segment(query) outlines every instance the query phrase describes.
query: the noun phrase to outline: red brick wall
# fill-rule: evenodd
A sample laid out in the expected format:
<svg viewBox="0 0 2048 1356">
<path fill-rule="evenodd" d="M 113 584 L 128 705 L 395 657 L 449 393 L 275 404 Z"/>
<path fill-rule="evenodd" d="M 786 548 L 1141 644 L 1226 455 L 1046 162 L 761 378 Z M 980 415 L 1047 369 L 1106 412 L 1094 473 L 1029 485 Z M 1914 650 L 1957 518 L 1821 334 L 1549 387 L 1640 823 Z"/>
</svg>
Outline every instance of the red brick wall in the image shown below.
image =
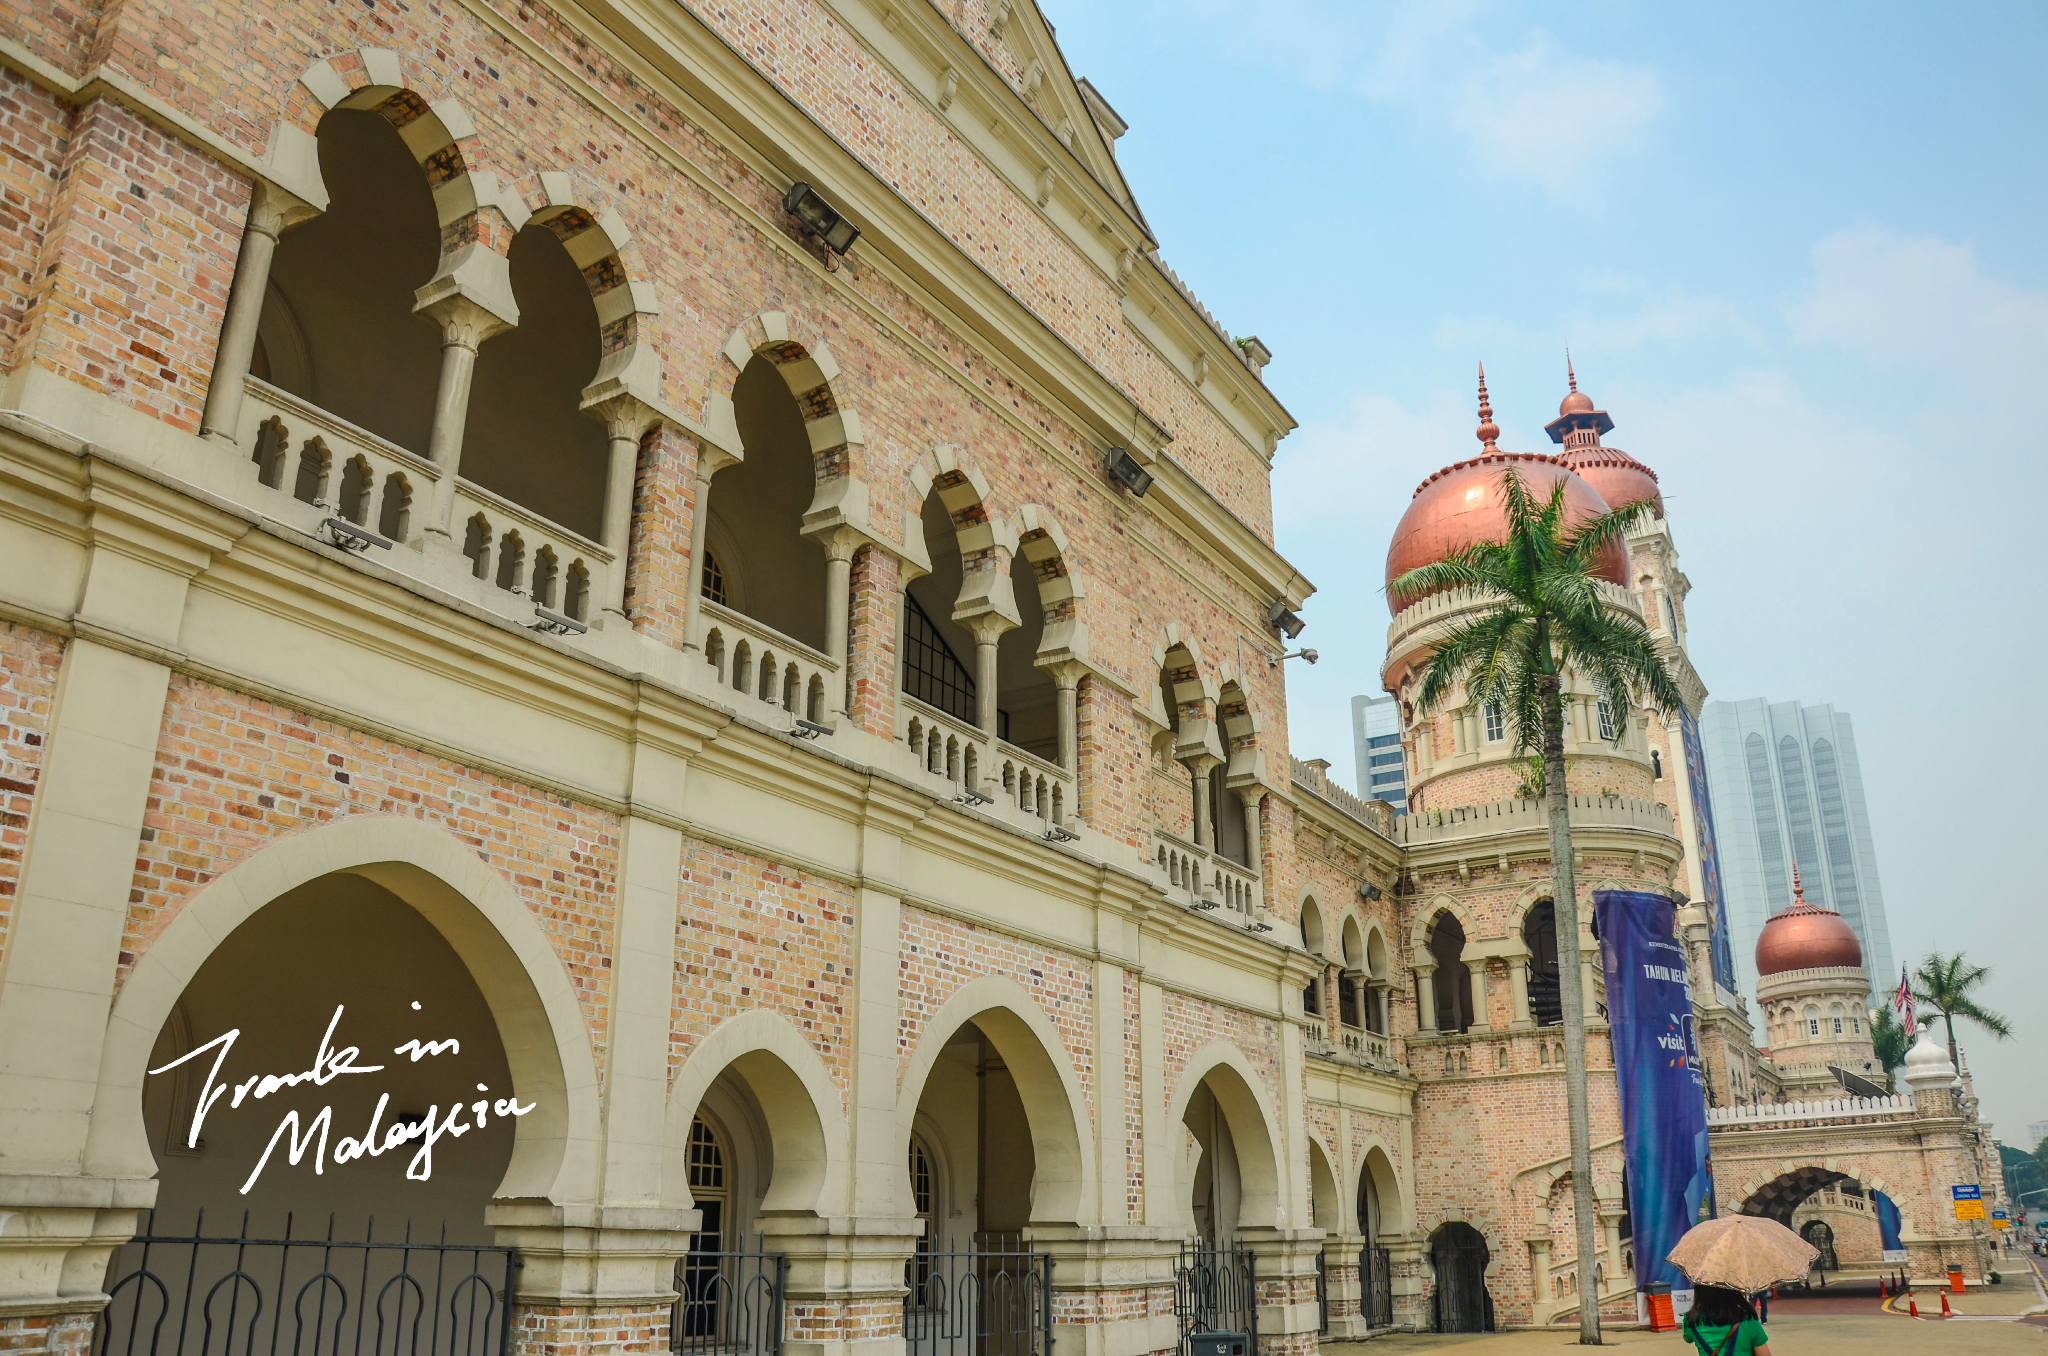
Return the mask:
<svg viewBox="0 0 2048 1356">
<path fill-rule="evenodd" d="M 34 287 L 43 245 L 55 205 L 58 169 L 66 154 L 71 131 L 71 109 L 11 70 L 0 69 L 0 369 L 13 370 L 15 346 Z"/>
<path fill-rule="evenodd" d="M 513 782 L 193 679 L 173 675 L 144 821 L 120 962 L 121 979 L 193 894 L 212 879 L 282 836 L 348 815 L 387 814 L 417 819 L 448 831 L 465 842 L 520 895 L 550 938 L 578 995 L 602 1069 L 609 996 L 619 823 L 616 817 Z"/>
<path fill-rule="evenodd" d="M 843 1089 L 849 1076 L 853 1028 L 848 1003 L 854 985 L 850 965 L 856 939 L 850 889 L 732 849 L 686 841 L 683 860 L 669 1072 L 671 1083 L 696 1042 L 733 1015 L 761 1007 L 780 1013 L 805 1035 Z"/>
<path fill-rule="evenodd" d="M 111 99 L 100 98 L 81 108 L 62 158 L 61 180 L 27 303 L 15 363 L 30 361 L 191 432 L 197 429 L 235 266 L 250 190 L 247 181 L 169 136 Z"/>
</svg>

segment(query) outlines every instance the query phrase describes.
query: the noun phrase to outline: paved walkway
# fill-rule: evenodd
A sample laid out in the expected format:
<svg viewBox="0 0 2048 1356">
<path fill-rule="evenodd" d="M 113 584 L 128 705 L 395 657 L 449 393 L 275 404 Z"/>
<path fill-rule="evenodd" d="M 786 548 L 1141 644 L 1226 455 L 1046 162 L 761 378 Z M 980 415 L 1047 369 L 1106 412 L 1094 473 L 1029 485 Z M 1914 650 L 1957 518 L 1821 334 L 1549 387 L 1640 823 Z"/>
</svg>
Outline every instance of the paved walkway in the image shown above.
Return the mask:
<svg viewBox="0 0 2048 1356">
<path fill-rule="evenodd" d="M 2048 1329 L 2006 1320 L 1913 1322 L 1875 1313 L 1866 1317 L 1819 1315 L 1780 1318 L 1770 1324 L 1772 1356 L 1974 1356 L 2048 1356 Z M 1575 1330 L 1485 1334 L 1391 1334 L 1367 1343 L 1325 1343 L 1321 1349 L 1330 1356 L 1402 1356 L 1406 1353 L 1455 1352 L 1457 1356 L 1565 1356 L 1577 1347 Z M 1659 1351 L 1678 1356 L 1693 1350 L 1676 1333 L 1656 1334 L 1638 1330 L 1608 1331 L 1607 1346 L 1640 1348 L 1640 1356 Z"/>
</svg>

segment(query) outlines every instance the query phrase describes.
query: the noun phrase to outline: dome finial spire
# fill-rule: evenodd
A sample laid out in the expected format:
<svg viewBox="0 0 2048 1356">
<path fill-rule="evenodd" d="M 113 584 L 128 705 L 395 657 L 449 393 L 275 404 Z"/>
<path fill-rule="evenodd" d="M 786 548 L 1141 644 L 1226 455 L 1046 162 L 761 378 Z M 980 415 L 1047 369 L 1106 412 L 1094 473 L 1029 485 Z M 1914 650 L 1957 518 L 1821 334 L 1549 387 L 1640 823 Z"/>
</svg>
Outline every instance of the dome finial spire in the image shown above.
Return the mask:
<svg viewBox="0 0 2048 1356">
<path fill-rule="evenodd" d="M 1795 861 L 1792 868 L 1793 889 L 1795 897 L 1795 907 L 1803 907 L 1805 903 L 1803 893 L 1803 888 L 1797 863 Z"/>
<path fill-rule="evenodd" d="M 1577 392 L 1576 379 L 1568 345 L 1566 349 L 1569 388 L 1571 392 Z"/>
<path fill-rule="evenodd" d="M 1474 435 L 1482 442 L 1485 453 L 1498 452 L 1496 441 L 1501 431 L 1494 420 L 1486 385 L 1482 361 L 1478 369 L 1478 412 L 1481 421 Z"/>
</svg>

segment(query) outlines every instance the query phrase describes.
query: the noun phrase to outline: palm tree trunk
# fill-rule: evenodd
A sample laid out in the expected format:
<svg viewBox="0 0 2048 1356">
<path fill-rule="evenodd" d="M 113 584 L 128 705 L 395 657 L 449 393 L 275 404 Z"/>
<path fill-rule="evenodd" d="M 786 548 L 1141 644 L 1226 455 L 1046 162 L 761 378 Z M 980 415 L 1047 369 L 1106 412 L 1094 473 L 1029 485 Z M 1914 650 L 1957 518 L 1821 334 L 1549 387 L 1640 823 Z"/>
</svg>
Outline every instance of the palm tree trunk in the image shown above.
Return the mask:
<svg viewBox="0 0 2048 1356">
<path fill-rule="evenodd" d="M 1554 893 L 1553 903 L 1564 1036 L 1568 1118 L 1580 1284 L 1580 1344 L 1600 1345 L 1599 1285 L 1595 1273 L 1597 1218 L 1591 1166 L 1585 1016 L 1576 891 L 1563 744 L 1563 724 L 1559 676 L 1547 673 L 1538 679 Z"/>
</svg>

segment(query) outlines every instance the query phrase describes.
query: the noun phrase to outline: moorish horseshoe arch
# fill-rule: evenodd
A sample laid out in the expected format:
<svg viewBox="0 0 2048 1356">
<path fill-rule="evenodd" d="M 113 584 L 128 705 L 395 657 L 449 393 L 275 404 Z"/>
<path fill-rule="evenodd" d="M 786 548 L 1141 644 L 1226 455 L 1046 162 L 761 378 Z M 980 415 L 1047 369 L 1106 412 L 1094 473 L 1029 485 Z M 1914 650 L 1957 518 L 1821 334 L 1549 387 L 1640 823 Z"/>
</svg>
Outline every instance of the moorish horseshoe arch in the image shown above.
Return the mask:
<svg viewBox="0 0 2048 1356">
<path fill-rule="evenodd" d="M 1226 1122 L 1237 1157 L 1240 1191 L 1238 1212 L 1239 1228 L 1287 1227 L 1295 1211 L 1282 1189 L 1279 1127 L 1261 1092 L 1264 1083 L 1239 1046 L 1219 1039 L 1201 1048 L 1190 1058 L 1174 1088 L 1163 1127 L 1170 1133 L 1183 1123 L 1195 1091 L 1206 1081 Z M 1172 1199 L 1179 1204 L 1191 1183 L 1175 1181 Z"/>
<path fill-rule="evenodd" d="M 600 1136 L 598 1076 L 587 1023 L 569 975 L 525 900 L 468 845 L 435 827 L 407 817 L 364 814 L 297 832 L 257 850 L 194 893 L 136 963 L 110 1011 L 88 1139 L 85 1168 L 95 1176 L 151 1178 L 158 1170 L 143 1121 L 142 1090 L 151 1051 L 165 1022 L 202 965 L 239 925 L 293 889 L 325 876 L 354 873 L 386 889 L 417 912 L 449 942 L 483 995 L 498 1029 L 518 1094 L 532 1100 L 537 1110 L 520 1120 L 509 1167 L 494 1195 L 569 1201 L 590 1199 L 596 1188 Z"/>
<path fill-rule="evenodd" d="M 812 1045 L 781 1014 L 757 1008 L 729 1018 L 695 1044 L 670 1090 L 665 1110 L 661 1195 L 664 1205 L 689 1209 L 687 1154 L 691 1122 L 712 1083 L 729 1068 L 742 1079 L 761 1106 L 774 1154 L 774 1167 L 762 1205 L 763 1212 L 832 1213 L 832 1203 L 844 1198 L 850 1168 L 847 1127 L 840 1092 Z"/>
<path fill-rule="evenodd" d="M 1414 1225 L 1413 1204 L 1402 1188 L 1394 1156 L 1377 1135 L 1368 1133 L 1357 1141 L 1355 1171 L 1347 1174 L 1347 1209 L 1352 1213 L 1357 1232 L 1364 1234 L 1366 1221 L 1355 1216 L 1367 1178 L 1371 1179 L 1381 1212 L 1381 1234 L 1407 1234 Z M 1377 1244 L 1377 1239 L 1368 1239 L 1368 1243 Z"/>
<path fill-rule="evenodd" d="M 1096 1198 L 1088 1103 L 1060 1033 L 1022 984 L 1005 975 L 983 975 L 962 986 L 928 1020 L 898 1082 L 895 1122 L 898 1142 L 908 1144 L 925 1085 L 946 1043 L 965 1023 L 974 1022 L 996 1047 L 1015 1084 L 1029 1124 L 1035 1162 L 1031 1193 L 1031 1219 L 1034 1224 L 1085 1224 L 1093 1221 L 1089 1203 Z M 913 1214 L 907 1161 L 898 1156 L 896 1196 L 899 1214 Z"/>
</svg>

